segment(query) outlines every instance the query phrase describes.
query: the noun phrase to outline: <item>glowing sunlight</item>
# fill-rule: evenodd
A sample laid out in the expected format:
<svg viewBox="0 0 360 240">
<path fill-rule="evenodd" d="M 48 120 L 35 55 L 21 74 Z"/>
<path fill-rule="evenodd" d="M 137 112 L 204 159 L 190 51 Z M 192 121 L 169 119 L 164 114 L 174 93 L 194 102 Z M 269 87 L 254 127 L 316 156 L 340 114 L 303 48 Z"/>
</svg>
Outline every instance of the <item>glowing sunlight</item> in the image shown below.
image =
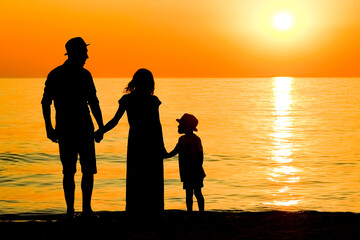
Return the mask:
<svg viewBox="0 0 360 240">
<path fill-rule="evenodd" d="M 292 27 L 293 23 L 293 18 L 289 13 L 283 12 L 281 13 L 276 14 L 274 18 L 273 23 L 276 29 L 284 31 L 289 29 Z"/>
<path fill-rule="evenodd" d="M 271 167 L 268 180 L 278 184 L 283 184 L 280 189 L 276 191 L 273 195 L 274 198 L 272 202 L 264 203 L 269 205 L 284 206 L 289 206 L 296 205 L 300 200 L 292 199 L 291 188 L 290 184 L 295 183 L 300 181 L 300 177 L 295 175 L 299 170 L 289 164 L 293 162 L 292 151 L 293 146 L 290 140 L 292 133 L 292 119 L 290 115 L 292 102 L 291 95 L 291 86 L 293 79 L 290 77 L 278 77 L 273 79 L 274 105 L 274 110 L 273 114 L 275 117 L 273 128 L 273 137 L 274 147 L 271 159 L 274 163 L 273 167 Z"/>
</svg>

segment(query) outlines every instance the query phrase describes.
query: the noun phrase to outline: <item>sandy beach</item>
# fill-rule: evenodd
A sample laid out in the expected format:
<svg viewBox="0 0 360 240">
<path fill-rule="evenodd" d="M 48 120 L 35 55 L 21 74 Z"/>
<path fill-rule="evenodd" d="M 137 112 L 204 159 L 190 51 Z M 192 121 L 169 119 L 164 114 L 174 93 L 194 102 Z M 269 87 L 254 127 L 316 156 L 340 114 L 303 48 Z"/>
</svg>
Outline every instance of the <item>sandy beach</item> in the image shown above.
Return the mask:
<svg viewBox="0 0 360 240">
<path fill-rule="evenodd" d="M 215 239 L 315 239 L 360 239 L 360 214 L 356 213 L 322 212 L 282 212 L 278 211 L 258 212 L 210 211 L 201 216 L 196 212 L 190 217 L 186 211 L 167 210 L 162 218 L 157 220 L 145 215 L 137 218 L 131 218 L 124 212 L 98 212 L 100 219 L 95 221 L 84 220 L 79 213 L 74 222 L 68 223 L 63 215 L 30 214 L 14 215 L 0 215 L 0 228 L 2 236 L 8 236 L 12 239 L 195 239 L 199 240 L 204 239 L 208 240 Z"/>
</svg>

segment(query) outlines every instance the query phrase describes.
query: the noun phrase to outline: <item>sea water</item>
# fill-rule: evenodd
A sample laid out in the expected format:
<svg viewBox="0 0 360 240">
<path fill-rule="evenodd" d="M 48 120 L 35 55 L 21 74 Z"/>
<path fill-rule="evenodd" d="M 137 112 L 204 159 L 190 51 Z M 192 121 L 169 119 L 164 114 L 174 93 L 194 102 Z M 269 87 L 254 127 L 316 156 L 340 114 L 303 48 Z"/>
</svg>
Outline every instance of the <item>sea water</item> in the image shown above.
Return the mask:
<svg viewBox="0 0 360 240">
<path fill-rule="evenodd" d="M 155 78 L 155 93 L 161 101 L 160 115 L 166 149 L 171 152 L 179 137 L 176 119 L 187 113 L 195 115 L 199 121 L 197 136 L 201 138 L 204 150 L 204 167 L 206 174 L 203 191 L 206 210 L 262 211 L 275 210 L 297 211 L 302 210 L 360 212 L 360 79 L 356 78 L 225 78 L 159 78 Z M 62 169 L 58 154 L 58 145 L 47 139 L 42 115 L 41 102 L 45 78 L 1 78 L 0 85 L 0 213 L 65 213 L 65 203 L 62 187 Z M 127 136 L 129 127 L 125 114 L 117 126 L 104 136 L 103 142 L 96 144 L 98 172 L 95 176 L 95 183 L 92 202 L 94 211 L 121 211 L 125 210 Z M 118 102 L 129 79 L 125 78 L 94 78 L 105 124 L 113 117 L 118 107 Z M 179 176 L 177 157 L 164 160 L 165 209 L 186 209 L 184 192 Z M 79 165 L 76 177 L 76 194 L 75 205 L 76 211 L 81 211 L 81 169 Z M 55 110 L 51 109 L 53 120 Z"/>
</svg>

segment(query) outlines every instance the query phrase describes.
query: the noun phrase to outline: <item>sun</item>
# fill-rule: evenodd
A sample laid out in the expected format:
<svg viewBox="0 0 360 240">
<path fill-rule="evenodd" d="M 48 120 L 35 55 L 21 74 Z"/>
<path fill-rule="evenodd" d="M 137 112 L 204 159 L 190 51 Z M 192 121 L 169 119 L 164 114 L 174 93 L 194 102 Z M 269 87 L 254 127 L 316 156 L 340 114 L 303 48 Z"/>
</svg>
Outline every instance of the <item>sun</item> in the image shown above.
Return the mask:
<svg viewBox="0 0 360 240">
<path fill-rule="evenodd" d="M 273 23 L 276 29 L 283 31 L 289 30 L 293 25 L 293 18 L 290 13 L 282 12 L 277 14 L 276 14 L 273 20 Z"/>
</svg>

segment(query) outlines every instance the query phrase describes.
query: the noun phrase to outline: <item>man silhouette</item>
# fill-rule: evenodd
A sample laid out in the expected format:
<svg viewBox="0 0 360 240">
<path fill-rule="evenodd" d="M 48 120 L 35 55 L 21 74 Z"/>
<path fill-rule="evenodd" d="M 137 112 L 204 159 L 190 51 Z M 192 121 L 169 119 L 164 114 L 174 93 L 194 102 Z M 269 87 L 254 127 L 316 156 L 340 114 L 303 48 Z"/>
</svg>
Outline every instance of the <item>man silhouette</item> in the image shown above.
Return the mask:
<svg viewBox="0 0 360 240">
<path fill-rule="evenodd" d="M 50 140 L 59 144 L 59 153 L 63 168 L 63 186 L 67 209 L 67 215 L 70 219 L 74 219 L 74 201 L 75 187 L 74 176 L 76 172 L 76 165 L 78 154 L 80 157 L 81 170 L 83 175 L 81 184 L 82 192 L 82 215 L 91 217 L 98 216 L 92 211 L 91 204 L 91 199 L 94 179 L 93 175 L 97 172 L 96 164 L 94 139 L 93 135 L 94 131 L 94 127 L 88 106 L 89 105 L 99 128 L 103 128 L 103 121 L 94 83 L 90 72 L 83 67 L 88 57 L 87 45 L 81 37 L 77 37 L 69 40 L 65 46 L 68 58 L 63 65 L 59 66 L 50 72 L 46 80 L 42 102 L 43 117 L 44 117 L 47 135 Z M 51 106 L 53 100 L 56 113 L 55 120 L 57 124 L 54 130 L 51 120 Z"/>
</svg>

